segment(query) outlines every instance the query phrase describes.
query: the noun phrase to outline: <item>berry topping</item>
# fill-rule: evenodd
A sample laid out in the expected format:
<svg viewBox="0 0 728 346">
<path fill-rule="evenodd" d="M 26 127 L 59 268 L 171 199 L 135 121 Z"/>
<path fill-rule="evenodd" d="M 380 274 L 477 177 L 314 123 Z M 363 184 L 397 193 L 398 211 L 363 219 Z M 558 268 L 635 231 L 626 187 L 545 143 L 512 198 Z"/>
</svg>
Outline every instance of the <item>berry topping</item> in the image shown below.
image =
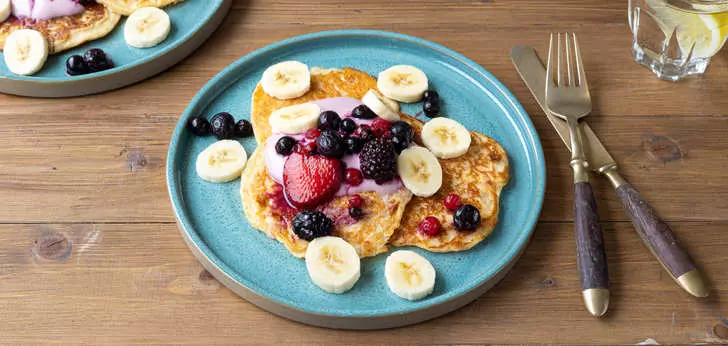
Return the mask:
<svg viewBox="0 0 728 346">
<path fill-rule="evenodd" d="M 301 150 L 303 151 L 301 152 L 309 155 L 313 155 L 317 153 L 317 143 L 315 142 L 309 142 L 305 144 L 304 144 Z"/>
<path fill-rule="evenodd" d="M 452 193 L 448 195 L 447 195 L 444 200 L 443 202 L 446 208 L 451 211 L 454 211 L 459 208 L 462 204 L 460 197 L 456 194 Z"/>
<path fill-rule="evenodd" d="M 189 119 L 187 125 L 189 130 L 194 134 L 198 136 L 206 136 L 211 134 L 210 124 L 207 119 L 197 116 L 199 117 L 193 117 Z"/>
<path fill-rule="evenodd" d="M 66 64 L 66 72 L 72 76 L 86 74 L 90 72 L 89 68 L 82 56 L 78 55 L 72 55 L 67 59 Z"/>
<path fill-rule="evenodd" d="M 320 136 L 316 139 L 316 143 L 318 148 L 318 153 L 324 156 L 334 158 L 339 158 L 344 155 L 345 148 L 345 144 L 338 132 L 332 131 L 326 131 Z"/>
<path fill-rule="evenodd" d="M 297 141 L 293 138 L 288 136 L 283 137 L 279 138 L 275 145 L 275 149 L 278 154 L 286 156 L 291 154 L 293 151 L 295 146 L 297 145 Z"/>
<path fill-rule="evenodd" d="M 361 171 L 357 169 L 353 168 L 347 168 L 345 171 L 345 182 L 353 186 L 357 186 L 360 185 L 363 181 L 363 176 Z"/>
<path fill-rule="evenodd" d="M 396 121 L 391 125 L 390 130 L 390 134 L 393 136 L 401 136 L 406 139 L 408 143 L 412 141 L 413 136 L 414 132 L 411 126 L 407 122 L 401 121 Z"/>
<path fill-rule="evenodd" d="M 103 50 L 97 48 L 93 48 L 85 52 L 84 59 L 89 68 L 92 72 L 96 72 L 106 70 L 113 68 L 113 63 L 109 60 L 107 56 Z"/>
<path fill-rule="evenodd" d="M 222 112 L 213 116 L 210 122 L 211 124 L 212 133 L 220 140 L 225 139 L 230 139 L 234 137 L 235 133 L 235 123 L 234 119 L 232 115 L 226 112 Z"/>
<path fill-rule="evenodd" d="M 427 90 L 423 95 L 425 101 L 429 101 L 433 103 L 439 103 L 439 95 L 436 91 L 432 90 Z"/>
<path fill-rule="evenodd" d="M 283 174 L 284 189 L 287 199 L 294 207 L 301 208 L 313 208 L 331 199 L 339 189 L 343 176 L 343 168 L 339 160 L 333 159 L 318 155 L 311 156 L 298 153 L 292 153 L 287 159 L 284 165 Z"/>
<path fill-rule="evenodd" d="M 474 205 L 466 204 L 461 206 L 456 210 L 453 218 L 455 226 L 457 229 L 471 230 L 476 228 L 480 225 L 481 219 L 479 211 Z"/>
<path fill-rule="evenodd" d="M 439 219 L 432 216 L 428 216 L 419 224 L 418 228 L 418 232 L 428 236 L 436 236 L 440 233 L 441 229 L 441 225 Z"/>
<path fill-rule="evenodd" d="M 356 107 L 352 110 L 352 116 L 356 118 L 363 119 L 372 119 L 378 116 L 370 109 L 370 108 L 363 104 Z"/>
<path fill-rule="evenodd" d="M 440 108 L 438 103 L 426 100 L 423 104 L 423 110 L 426 116 L 427 116 L 431 118 L 436 117 L 438 116 L 440 112 Z"/>
<path fill-rule="evenodd" d="M 322 131 L 316 128 L 311 128 L 305 132 L 305 138 L 313 140 L 320 136 Z"/>
<path fill-rule="evenodd" d="M 393 145 L 389 139 L 385 137 L 379 137 L 367 142 L 362 149 L 359 156 L 361 169 L 364 177 L 374 179 L 377 184 L 383 184 L 395 178 L 396 174 L 396 169 L 397 155 Z"/>
<path fill-rule="evenodd" d="M 292 220 L 293 232 L 301 239 L 308 241 L 310 241 L 316 238 L 331 235 L 334 223 L 333 221 L 320 211 L 311 210 L 299 211 Z"/>
<path fill-rule="evenodd" d="M 356 154 L 360 152 L 364 144 L 362 140 L 360 138 L 356 137 L 349 137 L 345 139 L 345 150 L 347 154 Z"/>
<path fill-rule="evenodd" d="M 362 125 L 355 131 L 355 135 L 359 137 L 363 142 L 366 142 L 376 137 L 370 127 L 366 125 Z"/>
<path fill-rule="evenodd" d="M 254 134 L 252 125 L 248 120 L 242 119 L 235 124 L 235 134 L 237 137 L 241 137 L 243 138 L 252 136 Z"/>
<path fill-rule="evenodd" d="M 348 212 L 349 210 L 349 215 L 353 218 L 358 220 L 359 219 L 364 216 L 364 213 L 362 209 L 358 207 L 352 207 L 354 206 L 350 207 L 349 206 Z"/>
<path fill-rule="evenodd" d="M 318 121 L 318 127 L 321 131 L 330 130 L 338 130 L 341 124 L 341 119 L 338 114 L 334 111 L 325 111 L 320 114 Z"/>
<path fill-rule="evenodd" d="M 363 204 L 363 199 L 359 194 L 355 194 L 350 196 L 349 195 L 348 202 L 350 207 L 354 207 L 361 208 Z"/>
<path fill-rule="evenodd" d="M 390 127 L 390 123 L 387 121 L 381 118 L 377 118 L 372 122 L 371 127 L 372 131 L 375 135 L 379 137 L 387 135 L 389 132 Z"/>
<path fill-rule="evenodd" d="M 400 135 L 396 135 L 391 137 L 391 141 L 397 154 L 401 153 L 402 151 L 408 147 L 410 143 L 409 142 L 404 136 Z"/>
<path fill-rule="evenodd" d="M 346 118 L 341 121 L 340 127 L 339 125 L 339 130 L 345 133 L 350 134 L 354 132 L 357 128 L 357 124 L 354 120 L 349 118 Z"/>
</svg>

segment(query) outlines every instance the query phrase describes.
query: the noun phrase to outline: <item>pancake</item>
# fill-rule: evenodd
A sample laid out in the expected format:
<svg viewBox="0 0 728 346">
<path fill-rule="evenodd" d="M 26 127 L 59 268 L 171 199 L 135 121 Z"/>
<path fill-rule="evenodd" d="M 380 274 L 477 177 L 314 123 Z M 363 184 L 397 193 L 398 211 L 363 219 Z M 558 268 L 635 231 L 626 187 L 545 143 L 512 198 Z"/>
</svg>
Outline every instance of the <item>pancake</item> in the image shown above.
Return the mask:
<svg viewBox="0 0 728 346">
<path fill-rule="evenodd" d="M 509 179 L 509 164 L 506 152 L 496 141 L 475 131 L 471 131 L 471 146 L 465 154 L 454 159 L 439 159 L 443 172 L 443 183 L 440 189 L 435 195 L 425 198 L 414 196 L 407 206 L 399 228 L 395 232 L 390 240 L 391 244 L 397 246 L 415 246 L 434 252 L 450 252 L 467 250 L 478 244 L 492 232 L 498 220 L 499 198 L 502 189 Z M 458 194 L 464 204 L 471 204 L 478 208 L 481 214 L 481 224 L 477 229 L 468 231 L 456 230 L 453 223 L 453 212 L 448 211 L 443 204 L 444 197 L 451 193 Z M 421 235 L 417 230 L 419 224 L 426 216 L 435 216 L 440 220 L 443 232 L 434 237 Z M 418 136 L 424 123 L 411 117 L 405 116 L 401 119 L 407 121 L 416 132 L 415 141 L 421 144 Z"/>
<path fill-rule="evenodd" d="M 359 193 L 363 200 L 364 217 L 357 221 L 348 215 L 348 200 L 346 196 L 337 197 L 317 209 L 331 218 L 335 223 L 333 235 L 340 237 L 353 245 L 360 257 L 367 257 L 388 251 L 387 243 L 394 231 L 398 227 L 407 203 L 413 195 L 405 188 L 401 188 L 398 192 L 387 195 L 380 195 L 374 192 Z M 284 244 L 290 253 L 299 258 L 304 256 L 309 242 L 298 238 L 292 230 L 291 221 L 296 211 L 287 204 L 284 198 L 281 185 L 272 180 L 267 173 L 263 151 L 264 146 L 260 144 L 248 161 L 241 178 L 241 199 L 245 214 L 252 226 Z"/>
<path fill-rule="evenodd" d="M 311 86 L 309 91 L 304 95 L 298 98 L 287 100 L 280 100 L 266 94 L 259 83 L 254 92 L 251 105 L 251 121 L 253 125 L 256 139 L 259 144 L 264 142 L 272 134 L 269 122 L 269 115 L 274 111 L 284 107 L 320 99 L 343 96 L 357 99 L 361 99 L 369 89 L 376 89 L 377 80 L 365 72 L 350 68 L 345 68 L 341 70 L 331 69 L 324 69 L 313 67 L 311 71 Z"/>
<path fill-rule="evenodd" d="M 127 16 L 133 13 L 137 9 L 144 7 L 154 7 L 161 8 L 177 3 L 184 1 L 182 0 L 96 0 L 97 2 L 102 4 L 109 8 L 116 13 Z"/>
<path fill-rule="evenodd" d="M 12 32 L 19 29 L 32 29 L 41 32 L 48 40 L 50 54 L 57 53 L 80 45 L 86 42 L 104 37 L 114 29 L 120 20 L 120 15 L 113 12 L 99 3 L 87 7 L 83 12 L 76 15 L 60 17 L 44 20 L 22 19 L 12 16 L 0 25 L 0 49 L 5 46 L 5 41 Z"/>
</svg>

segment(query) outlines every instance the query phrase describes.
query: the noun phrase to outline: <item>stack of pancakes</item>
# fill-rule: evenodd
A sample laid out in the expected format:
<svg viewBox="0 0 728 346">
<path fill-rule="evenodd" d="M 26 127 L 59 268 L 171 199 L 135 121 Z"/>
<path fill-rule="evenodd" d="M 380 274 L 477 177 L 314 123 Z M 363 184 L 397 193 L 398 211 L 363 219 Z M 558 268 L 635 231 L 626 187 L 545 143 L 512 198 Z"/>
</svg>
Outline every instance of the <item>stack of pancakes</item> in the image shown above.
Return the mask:
<svg viewBox="0 0 728 346">
<path fill-rule="evenodd" d="M 364 200 L 363 209 L 366 216 L 354 223 L 338 223 L 334 228 L 334 235 L 342 238 L 354 246 L 360 257 L 373 256 L 389 250 L 389 246 L 415 246 L 437 252 L 461 251 L 471 248 L 487 237 L 493 230 L 498 220 L 499 198 L 502 189 L 509 179 L 509 166 L 506 152 L 496 141 L 482 134 L 471 131 L 472 143 L 467 153 L 457 158 L 440 160 L 443 172 L 443 184 L 437 194 L 426 198 L 414 196 L 404 188 L 394 194 L 383 196 L 373 192 L 360 193 Z M 273 111 L 286 106 L 332 97 L 349 97 L 359 99 L 370 89 L 376 89 L 376 79 L 366 73 L 350 68 L 339 70 L 324 70 L 313 68 L 311 76 L 311 90 L 301 97 L 290 100 L 279 100 L 266 94 L 259 84 L 253 94 L 251 116 L 258 147 L 251 157 L 241 179 L 241 197 L 244 211 L 251 225 L 281 242 L 296 257 L 304 257 L 308 242 L 297 237 L 292 230 L 289 213 L 281 212 L 278 200 L 270 198 L 282 188 L 268 176 L 263 153 L 264 143 L 271 133 L 268 117 Z M 458 194 L 464 202 L 476 206 L 481 212 L 481 225 L 474 230 L 463 231 L 455 229 L 451 212 L 444 207 L 443 200 L 450 193 Z M 417 231 L 419 223 L 427 216 L 434 216 L 441 220 L 442 232 L 436 236 L 426 236 Z M 320 208 L 326 215 L 335 219 L 347 210 L 347 196 L 335 198 Z M 415 142 L 422 145 L 419 135 L 424 122 L 401 113 L 401 119 L 409 123 L 415 131 Z"/>
</svg>

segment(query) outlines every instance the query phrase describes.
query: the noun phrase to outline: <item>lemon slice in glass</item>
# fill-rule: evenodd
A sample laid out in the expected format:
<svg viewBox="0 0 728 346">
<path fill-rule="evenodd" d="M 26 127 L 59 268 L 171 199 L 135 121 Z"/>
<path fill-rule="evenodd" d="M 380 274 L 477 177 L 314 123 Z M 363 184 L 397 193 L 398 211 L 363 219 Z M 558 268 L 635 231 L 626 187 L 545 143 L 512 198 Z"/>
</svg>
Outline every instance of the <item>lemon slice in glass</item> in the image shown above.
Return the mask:
<svg viewBox="0 0 728 346">
<path fill-rule="evenodd" d="M 648 5 L 654 10 L 654 17 L 668 38 L 677 27 L 677 40 L 682 52 L 687 54 L 694 43 L 693 57 L 706 58 L 711 57 L 717 53 L 723 46 L 728 36 L 728 12 L 705 14 L 693 13 L 677 9 L 668 5 L 663 0 L 647 0 Z"/>
</svg>

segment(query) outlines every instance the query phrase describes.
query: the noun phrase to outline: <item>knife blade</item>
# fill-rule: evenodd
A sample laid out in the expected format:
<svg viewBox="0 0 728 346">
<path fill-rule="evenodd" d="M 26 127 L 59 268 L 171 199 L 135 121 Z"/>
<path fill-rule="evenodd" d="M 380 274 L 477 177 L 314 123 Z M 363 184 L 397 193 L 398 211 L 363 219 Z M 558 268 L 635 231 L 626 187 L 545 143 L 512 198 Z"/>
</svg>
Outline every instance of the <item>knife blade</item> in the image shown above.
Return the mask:
<svg viewBox="0 0 728 346">
<path fill-rule="evenodd" d="M 645 245 L 680 287 L 692 295 L 698 297 L 707 297 L 710 290 L 700 272 L 694 264 L 690 255 L 681 248 L 677 239 L 668 225 L 660 218 L 656 212 L 637 191 L 617 171 L 617 164 L 591 128 L 586 122 L 582 121 L 582 144 L 586 146 L 587 160 L 591 169 L 607 177 L 615 189 L 638 234 Z M 552 115 L 546 106 L 545 95 L 546 71 L 536 52 L 532 47 L 524 46 L 515 46 L 511 52 L 511 59 L 521 77 L 548 119 L 566 146 L 570 150 L 570 134 L 566 122 Z"/>
</svg>

